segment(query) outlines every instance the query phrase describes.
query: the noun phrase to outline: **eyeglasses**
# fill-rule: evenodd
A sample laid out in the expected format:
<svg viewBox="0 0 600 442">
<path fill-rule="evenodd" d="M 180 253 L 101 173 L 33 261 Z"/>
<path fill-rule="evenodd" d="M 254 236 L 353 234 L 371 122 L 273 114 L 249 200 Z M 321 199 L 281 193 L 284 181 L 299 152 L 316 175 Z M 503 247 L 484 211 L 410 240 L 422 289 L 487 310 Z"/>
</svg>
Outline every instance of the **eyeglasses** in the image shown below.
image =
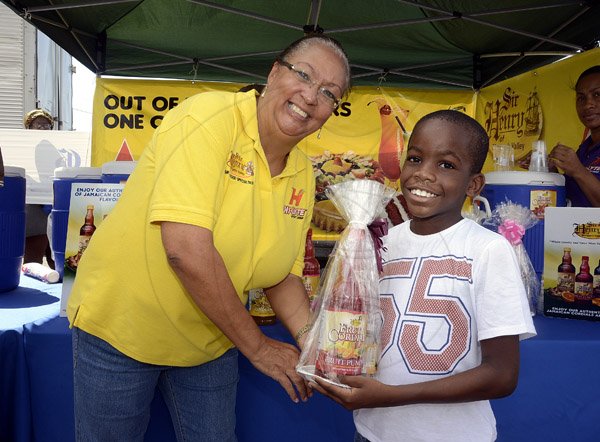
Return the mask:
<svg viewBox="0 0 600 442">
<path fill-rule="evenodd" d="M 319 93 L 317 97 L 332 108 L 332 109 L 336 109 L 339 105 L 340 101 L 335 94 L 325 87 L 317 84 L 317 82 L 313 80 L 311 76 L 307 73 L 286 61 L 278 58 L 276 62 L 287 68 L 295 74 L 298 81 L 312 87 L 316 85 L 318 86 L 318 91 Z"/>
</svg>

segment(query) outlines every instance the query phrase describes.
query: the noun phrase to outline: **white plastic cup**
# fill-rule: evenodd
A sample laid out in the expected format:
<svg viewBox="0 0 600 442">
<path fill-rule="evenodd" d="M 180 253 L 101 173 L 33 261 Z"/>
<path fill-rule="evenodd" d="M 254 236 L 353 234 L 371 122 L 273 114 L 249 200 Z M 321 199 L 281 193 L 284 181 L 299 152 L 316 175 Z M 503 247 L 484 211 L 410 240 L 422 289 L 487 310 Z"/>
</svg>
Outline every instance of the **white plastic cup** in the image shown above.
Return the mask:
<svg viewBox="0 0 600 442">
<path fill-rule="evenodd" d="M 541 140 L 538 140 L 533 142 L 532 150 L 531 155 L 529 167 L 529 171 L 534 172 L 548 172 L 548 165 L 546 147 L 545 141 Z"/>
<path fill-rule="evenodd" d="M 514 150 L 512 146 L 508 145 L 498 145 L 494 144 L 492 148 L 495 170 L 498 171 L 509 171 L 514 169 Z"/>
</svg>

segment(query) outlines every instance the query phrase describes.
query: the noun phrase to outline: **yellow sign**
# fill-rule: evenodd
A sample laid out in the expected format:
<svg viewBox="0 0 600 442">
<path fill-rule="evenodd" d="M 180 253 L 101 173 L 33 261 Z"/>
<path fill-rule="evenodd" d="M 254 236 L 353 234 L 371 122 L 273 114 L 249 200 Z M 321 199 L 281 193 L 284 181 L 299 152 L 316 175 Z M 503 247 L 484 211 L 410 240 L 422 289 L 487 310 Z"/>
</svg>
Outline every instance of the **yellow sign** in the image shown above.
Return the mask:
<svg viewBox="0 0 600 442">
<path fill-rule="evenodd" d="M 456 108 L 473 115 L 475 101 L 472 92 L 452 91 L 406 91 L 390 88 L 357 87 L 333 114 L 320 131 L 306 138 L 299 146 L 312 160 L 317 182 L 317 200 L 324 199 L 324 189 L 329 185 L 348 179 L 375 179 L 399 190 L 400 164 L 405 145 L 414 125 L 422 116 L 435 110 Z M 203 83 L 183 81 L 109 79 L 98 79 L 94 100 L 94 112 L 92 165 L 99 166 L 108 161 L 137 159 L 166 112 L 191 95 L 217 89 L 235 91 L 243 85 L 220 83 Z M 318 240 L 336 240 L 344 224 L 325 223 L 323 228 L 313 225 L 313 239 Z M 395 223 L 402 221 L 400 196 L 396 195 L 389 208 Z M 240 179 L 252 179 L 252 172 L 241 163 L 236 170 Z"/>
<path fill-rule="evenodd" d="M 527 170 L 533 141 L 544 140 L 548 152 L 559 142 L 576 150 L 583 139 L 584 128 L 576 115 L 574 85 L 581 72 L 593 65 L 597 65 L 600 58 L 600 47 L 564 60 L 525 73 L 482 89 L 477 96 L 476 118 L 483 126 L 490 137 L 490 152 L 484 171 L 495 170 L 491 152 L 494 145 L 510 145 L 514 150 L 515 170 Z"/>
<path fill-rule="evenodd" d="M 181 103 L 184 99 L 197 93 L 215 90 L 237 90 L 242 86 L 228 83 L 202 83 L 190 81 L 166 80 L 139 80 L 98 78 L 94 98 L 92 137 L 92 166 L 98 167 L 107 162 L 117 160 L 137 160 L 167 111 Z"/>
<path fill-rule="evenodd" d="M 339 231 L 344 228 L 344 220 L 323 200 L 325 187 L 347 179 L 375 179 L 397 189 L 405 147 L 416 122 L 427 113 L 443 109 L 455 109 L 477 118 L 490 136 L 490 153 L 483 172 L 495 169 L 491 153 L 493 144 L 512 146 L 514 150 L 515 168 L 526 167 L 533 141 L 545 140 L 548 151 L 559 142 L 577 149 L 584 131 L 575 111 L 573 87 L 578 76 L 587 67 L 598 64 L 600 47 L 584 53 L 501 82 L 478 91 L 416 90 L 381 87 L 355 87 L 320 131 L 306 138 L 299 146 L 312 160 L 317 186 L 315 212 L 319 211 L 324 221 L 313 228 L 313 239 L 318 240 L 337 240 Z M 137 159 L 167 111 L 176 106 L 189 96 L 211 90 L 239 90 L 243 85 L 228 83 L 207 83 L 186 81 L 111 79 L 97 79 L 94 101 L 92 144 L 92 165 L 97 166 L 116 159 Z M 387 208 L 388 216 L 395 225 L 406 218 L 399 191 Z M 239 172 L 249 180 L 252 172 L 242 168 Z"/>
</svg>

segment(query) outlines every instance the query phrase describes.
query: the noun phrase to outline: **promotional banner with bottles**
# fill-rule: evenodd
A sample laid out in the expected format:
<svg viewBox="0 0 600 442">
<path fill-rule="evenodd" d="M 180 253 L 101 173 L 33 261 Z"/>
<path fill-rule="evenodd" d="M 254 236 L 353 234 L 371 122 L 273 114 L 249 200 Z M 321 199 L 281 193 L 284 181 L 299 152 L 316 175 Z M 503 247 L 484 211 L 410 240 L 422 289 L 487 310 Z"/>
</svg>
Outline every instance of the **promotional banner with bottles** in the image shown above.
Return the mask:
<svg viewBox="0 0 600 442">
<path fill-rule="evenodd" d="M 474 116 L 475 94 L 471 91 L 439 90 L 408 90 L 384 87 L 355 87 L 343 101 L 321 130 L 304 139 L 298 146 L 310 157 L 315 172 L 318 203 L 315 207 L 316 216 L 313 220 L 313 241 L 336 241 L 347 223 L 325 196 L 324 189 L 329 185 L 352 179 L 371 179 L 384 183 L 395 189 L 399 188 L 400 163 L 408 137 L 415 123 L 425 114 L 442 109 L 457 109 Z M 245 85 L 228 83 L 210 83 L 168 80 L 101 79 L 97 79 L 94 99 L 92 164 L 98 166 L 111 161 L 137 160 L 167 111 L 193 94 L 216 90 L 235 91 Z M 396 224 L 407 218 L 401 216 L 401 202 L 395 197 L 388 209 Z"/>
<path fill-rule="evenodd" d="M 65 257 L 60 316 L 66 316 L 66 308 L 71 289 L 77 272 L 78 265 L 96 230 L 115 205 L 121 194 L 124 187 L 122 183 L 76 183 L 72 184 L 65 252 Z"/>
<path fill-rule="evenodd" d="M 576 149 L 581 142 L 584 134 L 584 127 L 578 119 L 575 108 L 575 95 L 574 86 L 579 75 L 586 69 L 597 64 L 600 57 L 600 47 L 557 62 L 547 65 L 483 88 L 478 92 L 475 117 L 486 130 L 490 138 L 490 149 L 484 172 L 495 170 L 529 170 L 530 159 L 534 145 L 537 141 L 543 141 L 548 153 L 558 142 Z M 493 153 L 505 150 L 511 151 L 502 153 L 510 164 L 506 169 L 494 169 Z"/>
<path fill-rule="evenodd" d="M 583 135 L 583 127 L 576 116 L 573 87 L 578 76 L 585 69 L 598 63 L 600 47 L 484 88 L 479 91 L 434 89 L 422 90 L 387 87 L 383 78 L 380 86 L 356 86 L 321 129 L 301 142 L 300 147 L 311 159 L 315 173 L 317 193 L 313 221 L 313 241 L 336 241 L 347 223 L 323 193 L 329 185 L 352 179 L 369 179 L 379 181 L 395 189 L 399 188 L 400 166 L 408 139 L 416 122 L 427 113 L 443 109 L 455 109 L 474 117 L 482 124 L 490 137 L 490 152 L 483 172 L 494 170 L 493 149 L 506 148 L 503 156 L 510 155 L 512 165 L 502 170 L 528 170 L 533 144 L 541 140 L 548 152 L 558 141 L 577 149 Z M 115 78 L 99 78 L 96 82 L 93 113 L 92 166 L 98 166 L 113 160 L 137 160 L 166 113 L 191 95 L 214 90 L 238 91 L 243 84 L 170 80 L 147 80 Z M 385 209 L 391 224 L 397 224 L 409 218 L 398 191 Z"/>
<path fill-rule="evenodd" d="M 600 321 L 600 208 L 547 207 L 545 212 L 544 255 L 544 315 L 551 316 Z"/>
</svg>

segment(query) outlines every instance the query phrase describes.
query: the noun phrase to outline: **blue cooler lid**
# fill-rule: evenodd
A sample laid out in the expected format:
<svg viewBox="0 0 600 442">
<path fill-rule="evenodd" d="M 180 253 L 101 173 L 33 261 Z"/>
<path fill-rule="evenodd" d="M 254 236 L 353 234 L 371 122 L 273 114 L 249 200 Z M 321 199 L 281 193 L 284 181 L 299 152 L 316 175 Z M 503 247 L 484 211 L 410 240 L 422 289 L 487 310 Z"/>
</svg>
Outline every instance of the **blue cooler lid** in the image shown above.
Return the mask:
<svg viewBox="0 0 600 442">
<path fill-rule="evenodd" d="M 54 170 L 54 179 L 100 179 L 102 172 L 101 168 L 97 167 L 59 167 Z"/>
<path fill-rule="evenodd" d="M 543 186 L 565 186 L 565 179 L 563 175 L 558 173 L 544 172 L 516 171 L 494 171 L 492 172 L 485 173 L 485 178 L 486 184 L 495 185 L 520 185 Z"/>
<path fill-rule="evenodd" d="M 101 168 L 103 175 L 130 175 L 133 171 L 138 161 L 112 161 L 103 164 Z"/>
<path fill-rule="evenodd" d="M 5 177 L 20 177 L 25 178 L 25 168 L 14 166 L 4 166 L 4 173 Z"/>
</svg>

